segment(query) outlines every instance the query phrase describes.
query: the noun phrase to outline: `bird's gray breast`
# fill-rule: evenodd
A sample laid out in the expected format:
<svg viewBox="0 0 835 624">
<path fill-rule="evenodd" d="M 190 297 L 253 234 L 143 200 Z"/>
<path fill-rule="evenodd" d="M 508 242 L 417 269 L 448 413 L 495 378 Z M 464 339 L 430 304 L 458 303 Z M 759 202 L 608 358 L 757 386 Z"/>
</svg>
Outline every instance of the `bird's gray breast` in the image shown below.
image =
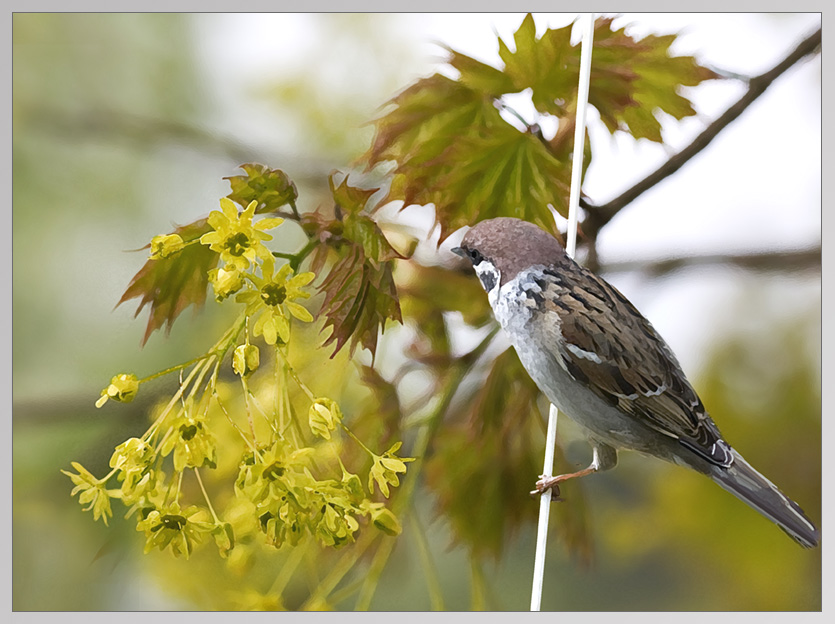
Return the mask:
<svg viewBox="0 0 835 624">
<path fill-rule="evenodd" d="M 507 334 L 525 369 L 550 402 L 600 440 L 619 448 L 626 448 L 665 455 L 656 448 L 653 440 L 658 436 L 652 433 L 647 436 L 649 430 L 613 407 L 571 376 L 566 367 L 561 352 L 566 347 L 561 332 L 559 314 L 547 312 L 541 298 L 554 295 L 542 289 L 543 273 L 541 269 L 534 268 L 521 273 L 501 286 L 495 287 L 488 295 L 495 317 Z M 666 441 L 658 442 L 666 447 Z"/>
</svg>

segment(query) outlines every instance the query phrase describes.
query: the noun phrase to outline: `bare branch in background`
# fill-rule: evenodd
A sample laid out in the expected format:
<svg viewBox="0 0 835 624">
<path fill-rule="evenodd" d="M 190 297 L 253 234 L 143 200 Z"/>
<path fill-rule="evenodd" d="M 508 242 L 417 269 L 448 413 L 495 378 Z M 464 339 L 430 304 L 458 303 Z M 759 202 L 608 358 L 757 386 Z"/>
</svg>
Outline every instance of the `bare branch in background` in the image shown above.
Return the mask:
<svg viewBox="0 0 835 624">
<path fill-rule="evenodd" d="M 622 209 L 642 194 L 675 172 L 707 146 L 719 132 L 740 116 L 775 80 L 795 64 L 804 58 L 819 51 L 823 32 L 819 29 L 801 43 L 779 63 L 772 69 L 748 81 L 748 89 L 742 97 L 713 122 L 685 148 L 673 156 L 656 170 L 614 199 L 602 205 L 593 205 L 582 199 L 581 204 L 586 211 L 586 217 L 582 226 L 583 233 L 590 244 L 590 265 L 596 264 L 596 256 L 594 243 L 600 230 Z"/>
<path fill-rule="evenodd" d="M 32 128 L 77 140 L 84 140 L 99 137 L 109 140 L 119 139 L 128 141 L 144 146 L 175 144 L 205 154 L 212 154 L 228 158 L 236 165 L 244 162 L 293 163 L 293 177 L 297 182 L 306 186 L 321 187 L 326 182 L 328 173 L 338 164 L 268 150 L 242 141 L 213 129 L 174 120 L 141 116 L 121 111 L 95 111 L 78 114 L 41 106 L 31 106 L 28 111 L 31 121 Z"/>
<path fill-rule="evenodd" d="M 686 256 L 654 260 L 641 260 L 605 263 L 599 269 L 601 273 L 641 272 L 653 277 L 657 277 L 673 273 L 680 270 L 694 267 L 727 266 L 757 272 L 777 272 L 786 271 L 791 272 L 808 271 L 821 272 L 822 248 L 818 247 L 808 249 L 740 254 L 713 254 Z"/>
</svg>

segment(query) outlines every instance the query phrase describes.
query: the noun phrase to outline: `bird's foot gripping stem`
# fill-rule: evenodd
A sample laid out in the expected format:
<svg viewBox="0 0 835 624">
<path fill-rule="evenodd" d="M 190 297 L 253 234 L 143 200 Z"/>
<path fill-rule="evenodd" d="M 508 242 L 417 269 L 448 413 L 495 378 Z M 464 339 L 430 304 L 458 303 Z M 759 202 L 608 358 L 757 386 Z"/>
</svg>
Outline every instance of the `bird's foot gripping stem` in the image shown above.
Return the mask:
<svg viewBox="0 0 835 624">
<path fill-rule="evenodd" d="M 569 479 L 585 476 L 597 471 L 597 467 L 593 465 L 585 469 L 577 472 L 555 476 L 550 476 L 540 475 L 540 479 L 536 483 L 536 489 L 529 492 L 533 496 L 541 495 L 549 489 L 552 493 L 552 500 L 560 501 L 560 490 L 558 484 Z"/>
<path fill-rule="evenodd" d="M 617 463 L 617 451 L 612 447 L 602 443 L 598 442 L 593 444 L 593 460 L 590 465 L 586 468 L 577 472 L 554 476 L 550 476 L 540 475 L 540 479 L 536 483 L 536 489 L 530 492 L 531 496 L 541 495 L 546 491 L 550 490 L 552 493 L 552 500 L 561 501 L 560 494 L 559 483 L 572 479 L 613 468 Z"/>
</svg>

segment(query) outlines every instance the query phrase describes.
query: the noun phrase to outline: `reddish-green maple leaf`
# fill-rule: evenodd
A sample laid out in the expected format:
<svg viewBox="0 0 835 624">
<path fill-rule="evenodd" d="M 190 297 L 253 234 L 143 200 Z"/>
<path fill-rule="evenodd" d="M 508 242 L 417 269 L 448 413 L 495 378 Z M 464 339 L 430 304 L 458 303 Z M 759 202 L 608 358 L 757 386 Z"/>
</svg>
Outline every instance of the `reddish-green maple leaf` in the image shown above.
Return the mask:
<svg viewBox="0 0 835 624">
<path fill-rule="evenodd" d="M 503 120 L 490 97 L 463 84 L 437 74 L 414 85 L 392 100 L 396 108 L 377 121 L 377 136 L 367 157 L 370 166 L 385 160 L 394 160 L 396 164 L 390 189 L 384 201 L 403 200 L 404 204 L 434 204 L 442 240 L 459 227 L 497 216 L 514 216 L 529 220 L 555 232 L 554 220 L 548 208 L 548 203 L 564 214 L 566 210 L 570 170 L 550 154 L 546 145 L 535 135 L 518 130 Z"/>
<path fill-rule="evenodd" d="M 475 132 L 484 127 L 488 128 L 503 122 L 490 97 L 461 83 L 439 74 L 435 74 L 412 85 L 390 101 L 391 110 L 375 122 L 376 130 L 375 139 L 367 155 L 371 164 L 388 160 L 399 161 L 405 157 L 428 161 L 440 155 L 449 144 L 449 138 Z"/>
<path fill-rule="evenodd" d="M 705 80 L 718 77 L 715 73 L 699 65 L 692 56 L 670 56 L 669 49 L 676 35 L 652 36 L 637 40 L 625 33 L 625 26 L 614 31 L 611 18 L 596 19 L 589 94 L 589 103 L 599 111 L 601 119 L 610 132 L 620 130 L 628 132 L 636 138 L 647 138 L 658 142 L 662 141 L 660 124 L 655 115 L 660 110 L 678 119 L 695 114 L 691 104 L 679 91 L 681 86 L 696 86 Z M 510 51 L 506 43 L 500 40 L 500 55 L 505 64 L 504 72 L 509 76 L 516 90 L 532 89 L 532 100 L 538 110 L 565 119 L 574 115 L 579 77 L 579 46 L 570 43 L 571 25 L 557 29 L 547 29 L 540 38 L 536 37 L 534 19 L 528 14 L 514 36 L 515 51 Z"/>
<path fill-rule="evenodd" d="M 448 63 L 460 72 L 460 82 L 475 91 L 497 98 L 506 93 L 511 93 L 521 90 L 516 88 L 511 77 L 506 73 L 492 66 L 477 60 L 447 47 L 450 56 Z"/>
<path fill-rule="evenodd" d="M 161 259 L 149 259 L 133 278 L 116 306 L 134 298 L 140 298 L 140 302 L 135 314 L 136 317 L 146 305 L 150 306 L 150 313 L 142 343 L 144 345 L 152 333 L 165 325 L 168 332 L 179 314 L 191 304 L 199 308 L 205 301 L 208 282 L 208 271 L 215 267 L 220 256 L 204 245 L 193 244 L 187 246 L 175 255 Z M 193 223 L 176 228 L 173 233 L 179 234 L 186 243 L 194 240 L 211 230 L 205 218 Z"/>
<path fill-rule="evenodd" d="M 600 50 L 595 49 L 595 54 L 599 56 L 598 70 L 608 72 L 612 78 L 612 88 L 618 93 L 616 77 L 619 65 L 626 65 L 635 75 L 629 83 L 629 93 L 634 103 L 621 105 L 616 97 L 606 99 L 602 94 L 596 98 L 595 106 L 601 114 L 601 119 L 612 133 L 617 129 L 625 130 L 637 138 L 646 138 L 661 142 L 660 124 L 655 116 L 657 110 L 663 111 L 678 120 L 696 114 L 690 101 L 680 93 L 680 86 L 694 87 L 705 80 L 719 78 L 713 71 L 699 65 L 692 56 L 670 56 L 669 49 L 676 37 L 672 35 L 659 36 L 649 35 L 636 42 L 621 29 L 611 31 L 611 20 L 601 20 L 596 29 L 595 38 L 600 37 Z"/>
<path fill-rule="evenodd" d="M 244 207 L 248 206 L 251 201 L 257 201 L 256 214 L 271 213 L 276 211 L 282 206 L 295 203 L 298 195 L 295 185 L 283 171 L 276 169 L 271 169 L 263 165 L 255 163 L 250 163 L 239 166 L 245 171 L 246 175 L 228 177 L 223 179 L 229 180 L 232 191 L 227 197 Z"/>
<path fill-rule="evenodd" d="M 362 245 L 354 243 L 342 248 L 342 256 L 331 269 L 320 287 L 325 296 L 320 313 L 326 317 L 325 326 L 333 330 L 323 346 L 336 342 L 332 357 L 350 341 L 350 351 L 352 355 L 358 343 L 375 354 L 379 331 L 384 331 L 386 319 L 392 319 L 402 323 L 399 303 L 392 274 L 392 262 L 377 262 L 365 256 Z"/>
<path fill-rule="evenodd" d="M 368 214 L 368 201 L 379 189 L 364 189 L 350 185 L 347 175 L 338 186 L 331 175 L 329 182 L 334 204 L 331 218 L 320 209 L 303 217 L 301 224 L 311 239 L 319 241 L 309 269 L 318 273 L 324 268 L 331 251 L 336 251 L 338 258 L 319 287 L 325 296 L 320 313 L 325 316 L 325 327 L 331 327 L 331 333 L 324 345 L 335 343 L 334 355 L 348 343 L 352 354 L 358 344 L 375 353 L 378 333 L 384 329 L 386 320 L 391 319 L 402 322 L 398 298 L 392 274 L 393 260 L 404 257 L 392 247 L 379 227 Z"/>
<path fill-rule="evenodd" d="M 528 14 L 514 35 L 515 51 L 499 39 L 499 53 L 504 63 L 503 71 L 450 49 L 450 64 L 460 72 L 458 81 L 436 74 L 407 88 L 390 102 L 391 108 L 375 122 L 376 137 L 366 156 L 369 167 L 388 160 L 396 163 L 386 201 L 402 200 L 405 204 L 434 204 L 442 240 L 459 227 L 497 216 L 514 216 L 534 222 L 553 232 L 555 228 L 548 204 L 565 216 L 579 72 L 579 45 L 571 45 L 571 26 L 547 30 L 538 38 L 533 17 Z M 681 86 L 694 86 L 716 75 L 689 56 L 670 57 L 669 49 L 676 36 L 648 36 L 639 41 L 626 34 L 623 28 L 612 31 L 610 18 L 596 21 L 589 102 L 599 110 L 601 119 L 610 131 L 623 130 L 638 138 L 662 141 L 658 112 L 662 111 L 678 119 L 695 113 L 690 103 L 679 91 Z M 532 132 L 522 132 L 504 121 L 495 105 L 502 94 L 531 89 L 533 103 L 539 111 L 562 119 L 557 134 L 546 144 Z M 589 142 L 583 161 L 586 168 L 592 158 Z"/>
</svg>

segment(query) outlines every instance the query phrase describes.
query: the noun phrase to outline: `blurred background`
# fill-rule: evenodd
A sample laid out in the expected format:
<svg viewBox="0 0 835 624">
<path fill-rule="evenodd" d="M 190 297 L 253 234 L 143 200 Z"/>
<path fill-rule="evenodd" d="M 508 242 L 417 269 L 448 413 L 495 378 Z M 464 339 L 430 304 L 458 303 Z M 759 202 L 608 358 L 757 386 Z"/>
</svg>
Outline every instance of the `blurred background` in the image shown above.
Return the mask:
<svg viewBox="0 0 835 624">
<path fill-rule="evenodd" d="M 58 471 L 76 459 L 91 468 L 106 465 L 113 448 L 143 419 L 141 400 L 133 410 L 97 411 L 93 404 L 112 375 L 126 369 L 146 374 L 185 360 L 206 347 L 203 339 L 229 320 L 216 306 L 181 316 L 168 337 L 158 332 L 140 349 L 146 318 L 133 319 L 133 302 L 113 308 L 146 255 L 138 250 L 153 236 L 215 210 L 239 164 L 254 161 L 285 170 L 299 187 L 301 211 L 314 209 L 327 192 L 327 173 L 346 168 L 368 148 L 373 132 L 369 123 L 388 99 L 418 78 L 440 70 L 446 45 L 485 62 L 499 63 L 496 33 L 510 41 L 523 14 L 17 14 L 13 18 L 13 604 L 14 610 L 161 610 L 218 608 L 199 587 L 199 573 L 164 553 L 142 554 L 141 538 L 115 507 L 110 528 L 93 521 L 70 496 L 71 483 Z M 640 197 L 602 231 L 598 246 L 602 273 L 638 306 L 670 344 L 727 439 L 819 522 L 821 514 L 821 62 L 816 56 L 794 67 L 682 170 Z M 821 606 L 821 550 L 803 551 L 767 522 L 700 476 L 627 453 L 616 471 L 588 479 L 584 489 L 595 559 L 586 566 L 567 556 L 556 538 L 550 543 L 543 610 L 819 610 Z M 681 33 L 673 49 L 730 74 L 752 77 L 769 69 L 821 24 L 819 14 L 637 14 L 618 17 L 639 33 Z M 608 133 L 590 120 L 594 155 L 583 190 L 593 202 L 604 204 L 682 148 L 745 91 L 743 81 L 709 81 L 688 93 L 700 115 L 680 123 L 664 119 L 665 146 Z M 502 556 L 482 568 L 492 610 L 528 609 L 535 529 L 530 526 L 509 537 Z M 420 503 L 448 610 L 470 606 L 469 562 L 427 494 Z M 397 548 L 371 608 L 384 610 L 425 610 L 431 607 L 414 550 Z M 412 206 L 397 217 L 427 234 L 418 256 L 447 262 L 455 235 L 438 248 L 430 233 L 431 210 Z M 743 267 L 727 260 L 741 254 L 786 251 L 796 260 Z M 566 418 L 559 422 L 566 452 L 584 462 L 588 449 Z M 668 271 L 659 260 L 714 254 L 715 263 L 687 262 Z M 534 15 L 539 28 L 565 26 L 575 15 Z M 396 352 L 406 330 L 387 332 L 381 349 Z"/>
</svg>

